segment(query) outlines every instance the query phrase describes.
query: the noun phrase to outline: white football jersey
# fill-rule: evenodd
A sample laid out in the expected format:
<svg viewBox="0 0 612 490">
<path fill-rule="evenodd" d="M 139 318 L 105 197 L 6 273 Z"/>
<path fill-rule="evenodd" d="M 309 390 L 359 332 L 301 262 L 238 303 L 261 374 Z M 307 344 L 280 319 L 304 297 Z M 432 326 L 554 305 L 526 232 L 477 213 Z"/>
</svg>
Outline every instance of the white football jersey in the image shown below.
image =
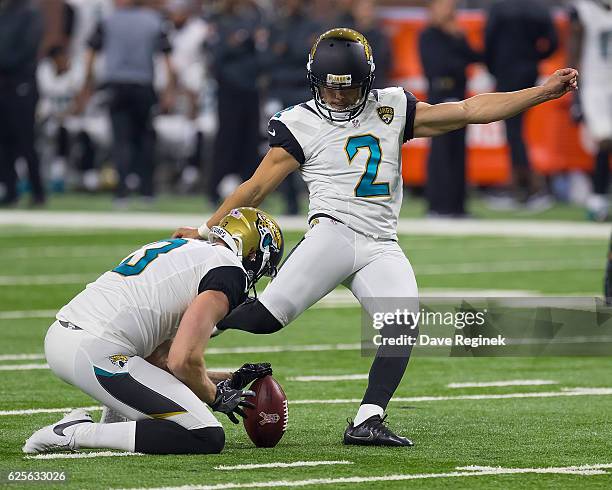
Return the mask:
<svg viewBox="0 0 612 490">
<path fill-rule="evenodd" d="M 310 197 L 309 218 L 319 213 L 326 214 L 342 222 L 355 231 L 372 237 L 384 239 L 397 239 L 396 229 L 403 194 L 401 150 L 402 144 L 413 137 L 416 98 L 398 86 L 381 90 L 371 90 L 364 111 L 355 119 L 345 122 L 333 122 L 323 117 L 316 108 L 314 100 L 288 108 L 278 113 L 271 119 L 268 127 L 270 146 L 283 148 L 296 158 L 300 165 L 301 174 L 308 187 Z"/>
<path fill-rule="evenodd" d="M 573 4 L 582 25 L 584 34 L 581 61 L 581 78 L 583 84 L 600 86 L 608 90 L 612 82 L 612 10 L 607 9 L 596 0 L 579 0 Z"/>
<path fill-rule="evenodd" d="M 226 247 L 197 240 L 179 239 L 168 239 L 146 245 L 126 257 L 117 267 L 105 273 L 87 287 L 58 312 L 57 319 L 68 322 L 98 337 L 134 350 L 135 354 L 146 357 L 162 343 L 174 337 L 184 312 L 198 294 L 205 290 L 218 290 L 227 294 L 231 309 L 243 302 L 247 292 L 247 275 L 238 257 Z"/>
</svg>

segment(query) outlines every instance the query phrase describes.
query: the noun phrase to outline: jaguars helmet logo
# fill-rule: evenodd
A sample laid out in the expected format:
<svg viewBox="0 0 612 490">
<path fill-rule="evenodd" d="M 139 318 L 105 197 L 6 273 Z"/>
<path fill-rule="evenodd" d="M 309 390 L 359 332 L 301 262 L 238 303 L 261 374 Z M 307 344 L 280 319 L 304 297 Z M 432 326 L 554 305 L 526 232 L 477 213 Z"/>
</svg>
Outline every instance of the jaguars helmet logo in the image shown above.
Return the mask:
<svg viewBox="0 0 612 490">
<path fill-rule="evenodd" d="M 390 125 L 394 118 L 394 111 L 393 107 L 387 106 L 382 106 L 377 109 L 378 114 L 380 118 L 385 124 Z"/>
<path fill-rule="evenodd" d="M 257 213 L 257 220 L 256 224 L 260 237 L 259 249 L 264 252 L 269 247 L 274 251 L 279 252 L 282 242 L 282 238 L 281 231 L 273 221 L 265 215 L 261 213 Z"/>
<path fill-rule="evenodd" d="M 127 363 L 129 359 L 129 357 L 124 355 L 113 355 L 109 357 L 109 359 L 113 365 L 123 368 L 124 368 Z"/>
</svg>

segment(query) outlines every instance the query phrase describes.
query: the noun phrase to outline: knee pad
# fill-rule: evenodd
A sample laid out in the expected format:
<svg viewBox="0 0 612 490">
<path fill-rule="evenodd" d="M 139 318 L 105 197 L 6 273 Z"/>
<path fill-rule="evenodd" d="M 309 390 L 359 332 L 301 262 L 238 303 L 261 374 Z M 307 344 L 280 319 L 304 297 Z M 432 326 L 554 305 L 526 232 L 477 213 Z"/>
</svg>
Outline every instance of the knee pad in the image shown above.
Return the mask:
<svg viewBox="0 0 612 490">
<path fill-rule="evenodd" d="M 218 454 L 223 450 L 225 442 L 225 435 L 223 427 L 218 426 L 216 427 L 209 427 L 191 430 L 190 432 L 202 441 L 202 454 Z"/>
</svg>

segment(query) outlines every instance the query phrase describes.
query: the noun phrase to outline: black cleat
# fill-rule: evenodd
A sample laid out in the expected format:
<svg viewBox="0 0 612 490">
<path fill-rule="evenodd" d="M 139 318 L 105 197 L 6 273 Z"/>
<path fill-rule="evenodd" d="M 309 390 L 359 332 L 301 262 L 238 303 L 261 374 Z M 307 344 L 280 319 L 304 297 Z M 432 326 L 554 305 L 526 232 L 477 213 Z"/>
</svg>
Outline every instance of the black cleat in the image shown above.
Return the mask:
<svg viewBox="0 0 612 490">
<path fill-rule="evenodd" d="M 407 438 L 399 436 L 393 433 L 385 424 L 386 415 L 382 418 L 378 415 L 374 415 L 356 427 L 350 419 L 348 419 L 349 424 L 344 434 L 344 444 L 349 445 L 393 446 L 414 446 L 413 442 Z"/>
</svg>

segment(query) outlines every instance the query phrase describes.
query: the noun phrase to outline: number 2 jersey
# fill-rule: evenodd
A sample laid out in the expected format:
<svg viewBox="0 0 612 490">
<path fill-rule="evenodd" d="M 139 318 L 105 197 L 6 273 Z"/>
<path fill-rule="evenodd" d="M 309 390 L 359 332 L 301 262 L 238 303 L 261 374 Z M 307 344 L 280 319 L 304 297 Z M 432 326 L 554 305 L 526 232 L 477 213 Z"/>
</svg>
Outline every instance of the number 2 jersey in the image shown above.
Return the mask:
<svg viewBox="0 0 612 490">
<path fill-rule="evenodd" d="M 247 291 L 247 275 L 238 257 L 225 247 L 197 240 L 171 239 L 146 245 L 131 254 L 112 270 L 105 273 L 74 298 L 57 313 L 57 319 L 69 323 L 98 337 L 134 350 L 134 354 L 146 357 L 162 343 L 174 337 L 183 314 L 197 295 L 207 290 L 216 290 L 225 293 L 232 309 L 245 300 Z"/>
<path fill-rule="evenodd" d="M 282 147 L 299 162 L 301 174 L 308 188 L 310 197 L 309 218 L 320 213 L 333 217 L 359 233 L 381 239 L 397 239 L 396 230 L 403 192 L 401 148 L 403 143 L 412 138 L 417 100 L 413 95 L 398 86 L 381 90 L 371 90 L 364 111 L 355 119 L 345 122 L 333 122 L 323 117 L 318 111 L 313 100 L 286 109 L 274 115 L 268 125 L 270 147 Z"/>
</svg>

